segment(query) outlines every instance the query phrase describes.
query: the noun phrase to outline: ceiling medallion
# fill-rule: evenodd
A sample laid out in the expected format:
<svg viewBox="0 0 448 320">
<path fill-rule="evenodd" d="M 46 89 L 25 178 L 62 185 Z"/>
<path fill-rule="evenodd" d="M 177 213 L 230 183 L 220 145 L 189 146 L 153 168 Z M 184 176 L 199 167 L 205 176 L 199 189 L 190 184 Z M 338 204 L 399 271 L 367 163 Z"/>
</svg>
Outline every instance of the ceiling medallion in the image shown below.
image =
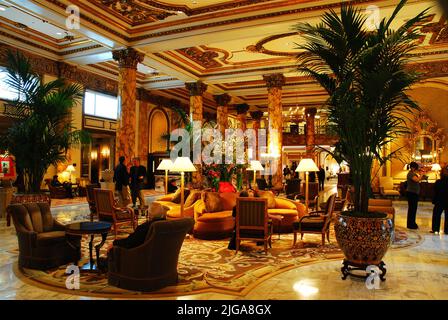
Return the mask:
<svg viewBox="0 0 448 320">
<path fill-rule="evenodd" d="M 176 13 L 161 9 L 154 8 L 143 4 L 137 0 L 94 0 L 97 2 L 107 7 L 116 13 L 130 20 L 133 24 L 149 22 L 157 21 L 161 21 L 170 16 L 176 15 Z"/>
</svg>

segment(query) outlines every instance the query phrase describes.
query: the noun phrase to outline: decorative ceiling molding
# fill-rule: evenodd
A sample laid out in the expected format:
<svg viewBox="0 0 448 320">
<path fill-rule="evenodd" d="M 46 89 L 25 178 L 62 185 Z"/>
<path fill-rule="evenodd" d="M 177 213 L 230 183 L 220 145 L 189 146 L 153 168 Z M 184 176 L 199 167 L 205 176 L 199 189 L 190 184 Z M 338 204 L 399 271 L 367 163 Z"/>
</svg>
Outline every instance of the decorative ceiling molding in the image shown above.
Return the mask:
<svg viewBox="0 0 448 320">
<path fill-rule="evenodd" d="M 429 43 L 432 44 L 448 43 L 448 25 L 447 21 L 445 17 L 442 17 L 438 22 L 429 24 L 421 28 L 422 32 L 427 33 L 432 33 L 431 39 L 430 39 Z"/>
<path fill-rule="evenodd" d="M 287 52 L 275 51 L 264 48 L 264 45 L 272 41 L 277 40 L 283 38 L 289 37 L 294 35 L 298 35 L 298 33 L 296 32 L 288 32 L 290 33 L 279 34 L 267 37 L 261 40 L 254 45 L 250 45 L 245 49 L 250 52 L 254 52 L 266 54 L 274 56 L 278 56 L 295 57 L 298 55 L 298 52 Z"/>
<path fill-rule="evenodd" d="M 222 66 L 222 65 L 214 59 L 220 57 L 218 53 L 212 50 L 207 50 L 203 51 L 196 47 L 191 47 L 189 48 L 182 48 L 175 51 L 183 55 L 198 64 L 205 69 L 212 68 L 218 68 Z"/>
</svg>

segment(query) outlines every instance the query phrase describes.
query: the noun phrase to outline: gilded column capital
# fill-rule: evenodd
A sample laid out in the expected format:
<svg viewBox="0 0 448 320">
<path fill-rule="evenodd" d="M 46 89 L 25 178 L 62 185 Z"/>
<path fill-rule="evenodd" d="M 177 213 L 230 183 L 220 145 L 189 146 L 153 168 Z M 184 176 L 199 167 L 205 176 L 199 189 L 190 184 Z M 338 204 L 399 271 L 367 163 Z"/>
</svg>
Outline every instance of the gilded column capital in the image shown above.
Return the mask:
<svg viewBox="0 0 448 320">
<path fill-rule="evenodd" d="M 254 111 L 250 112 L 250 114 L 253 120 L 258 121 L 260 121 L 264 114 L 262 111 Z"/>
<path fill-rule="evenodd" d="M 214 99 L 218 106 L 226 106 L 230 103 L 231 99 L 231 96 L 227 94 L 222 94 L 220 95 L 213 95 Z"/>
<path fill-rule="evenodd" d="M 263 78 L 268 88 L 281 88 L 285 83 L 285 79 L 284 75 L 280 73 L 276 73 L 276 74 L 263 75 Z"/>
<path fill-rule="evenodd" d="M 241 104 L 237 104 L 236 107 L 235 105 L 237 112 L 238 115 L 245 114 L 247 113 L 249 109 L 249 105 L 245 103 Z"/>
<path fill-rule="evenodd" d="M 189 92 L 190 96 L 202 96 L 205 91 L 206 93 L 207 87 L 208 86 L 201 81 L 196 81 L 198 82 L 194 82 L 186 83 L 185 86 L 186 88 Z"/>
<path fill-rule="evenodd" d="M 119 63 L 119 67 L 122 68 L 130 68 L 135 69 L 137 68 L 137 64 L 142 62 L 144 58 L 144 54 L 135 50 L 136 49 L 130 48 L 125 48 L 127 49 L 116 50 L 112 52 L 113 58 L 115 60 Z"/>
<path fill-rule="evenodd" d="M 312 117 L 314 118 L 317 113 L 317 109 L 315 107 L 305 108 L 305 113 L 307 117 Z"/>
</svg>

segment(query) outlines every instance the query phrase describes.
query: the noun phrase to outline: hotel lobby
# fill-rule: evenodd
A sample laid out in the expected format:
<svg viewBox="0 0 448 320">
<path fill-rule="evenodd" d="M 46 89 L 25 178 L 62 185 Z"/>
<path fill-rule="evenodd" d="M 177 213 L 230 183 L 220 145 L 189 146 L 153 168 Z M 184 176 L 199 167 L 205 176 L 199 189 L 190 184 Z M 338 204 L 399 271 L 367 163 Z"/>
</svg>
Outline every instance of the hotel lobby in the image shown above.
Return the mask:
<svg viewBox="0 0 448 320">
<path fill-rule="evenodd" d="M 233 301 L 318 300 L 448 300 L 448 31 L 446 2 L 429 0 L 158 0 L 0 0 L 0 300 L 229 300 Z"/>
</svg>

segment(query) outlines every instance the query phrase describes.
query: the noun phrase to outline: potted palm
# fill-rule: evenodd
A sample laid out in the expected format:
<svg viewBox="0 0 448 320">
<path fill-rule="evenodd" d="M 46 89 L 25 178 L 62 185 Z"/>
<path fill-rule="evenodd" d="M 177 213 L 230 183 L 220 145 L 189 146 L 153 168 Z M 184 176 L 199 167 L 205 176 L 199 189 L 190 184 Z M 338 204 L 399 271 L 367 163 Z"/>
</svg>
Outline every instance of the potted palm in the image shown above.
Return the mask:
<svg viewBox="0 0 448 320">
<path fill-rule="evenodd" d="M 340 138 L 334 152 L 339 158 L 346 161 L 350 169 L 354 189 L 353 210 L 341 213 L 335 224 L 336 239 L 344 254 L 343 279 L 353 269 L 364 269 L 371 264 L 379 266 L 384 277 L 385 269 L 382 259 L 390 245 L 393 233 L 392 221 L 383 213 L 368 213 L 368 204 L 371 185 L 371 175 L 372 165 L 375 159 L 383 163 L 393 155 L 384 155 L 382 151 L 385 146 L 407 131 L 405 124 L 406 115 L 419 107 L 405 92 L 419 79 L 417 74 L 408 70 L 406 66 L 409 55 L 418 45 L 416 40 L 421 36 L 419 27 L 427 17 L 427 9 L 406 21 L 398 29 L 392 29 L 391 25 L 395 23 L 396 17 L 407 1 L 401 0 L 390 17 L 382 19 L 373 29 L 368 29 L 366 22 L 368 18 L 361 10 L 342 3 L 340 15 L 333 10 L 324 14 L 320 23 L 316 25 L 300 24 L 294 26 L 306 43 L 297 47 L 305 51 L 298 56 L 299 63 L 298 70 L 313 78 L 327 91 L 329 98 L 327 102 L 329 121 L 332 130 Z"/>
<path fill-rule="evenodd" d="M 88 133 L 80 130 L 74 130 L 71 119 L 71 111 L 77 100 L 82 98 L 83 91 L 81 86 L 76 84 L 68 84 L 62 79 L 57 79 L 43 84 L 40 76 L 32 70 L 31 62 L 20 52 L 6 52 L 8 77 L 7 84 L 18 93 L 18 99 L 8 102 L 11 113 L 12 126 L 0 138 L 0 150 L 5 150 L 10 154 L 14 156 L 18 174 L 22 176 L 25 194 L 39 194 L 43 178 L 51 164 L 56 166 L 60 163 L 66 161 L 67 151 L 72 147 L 90 141 Z"/>
</svg>

